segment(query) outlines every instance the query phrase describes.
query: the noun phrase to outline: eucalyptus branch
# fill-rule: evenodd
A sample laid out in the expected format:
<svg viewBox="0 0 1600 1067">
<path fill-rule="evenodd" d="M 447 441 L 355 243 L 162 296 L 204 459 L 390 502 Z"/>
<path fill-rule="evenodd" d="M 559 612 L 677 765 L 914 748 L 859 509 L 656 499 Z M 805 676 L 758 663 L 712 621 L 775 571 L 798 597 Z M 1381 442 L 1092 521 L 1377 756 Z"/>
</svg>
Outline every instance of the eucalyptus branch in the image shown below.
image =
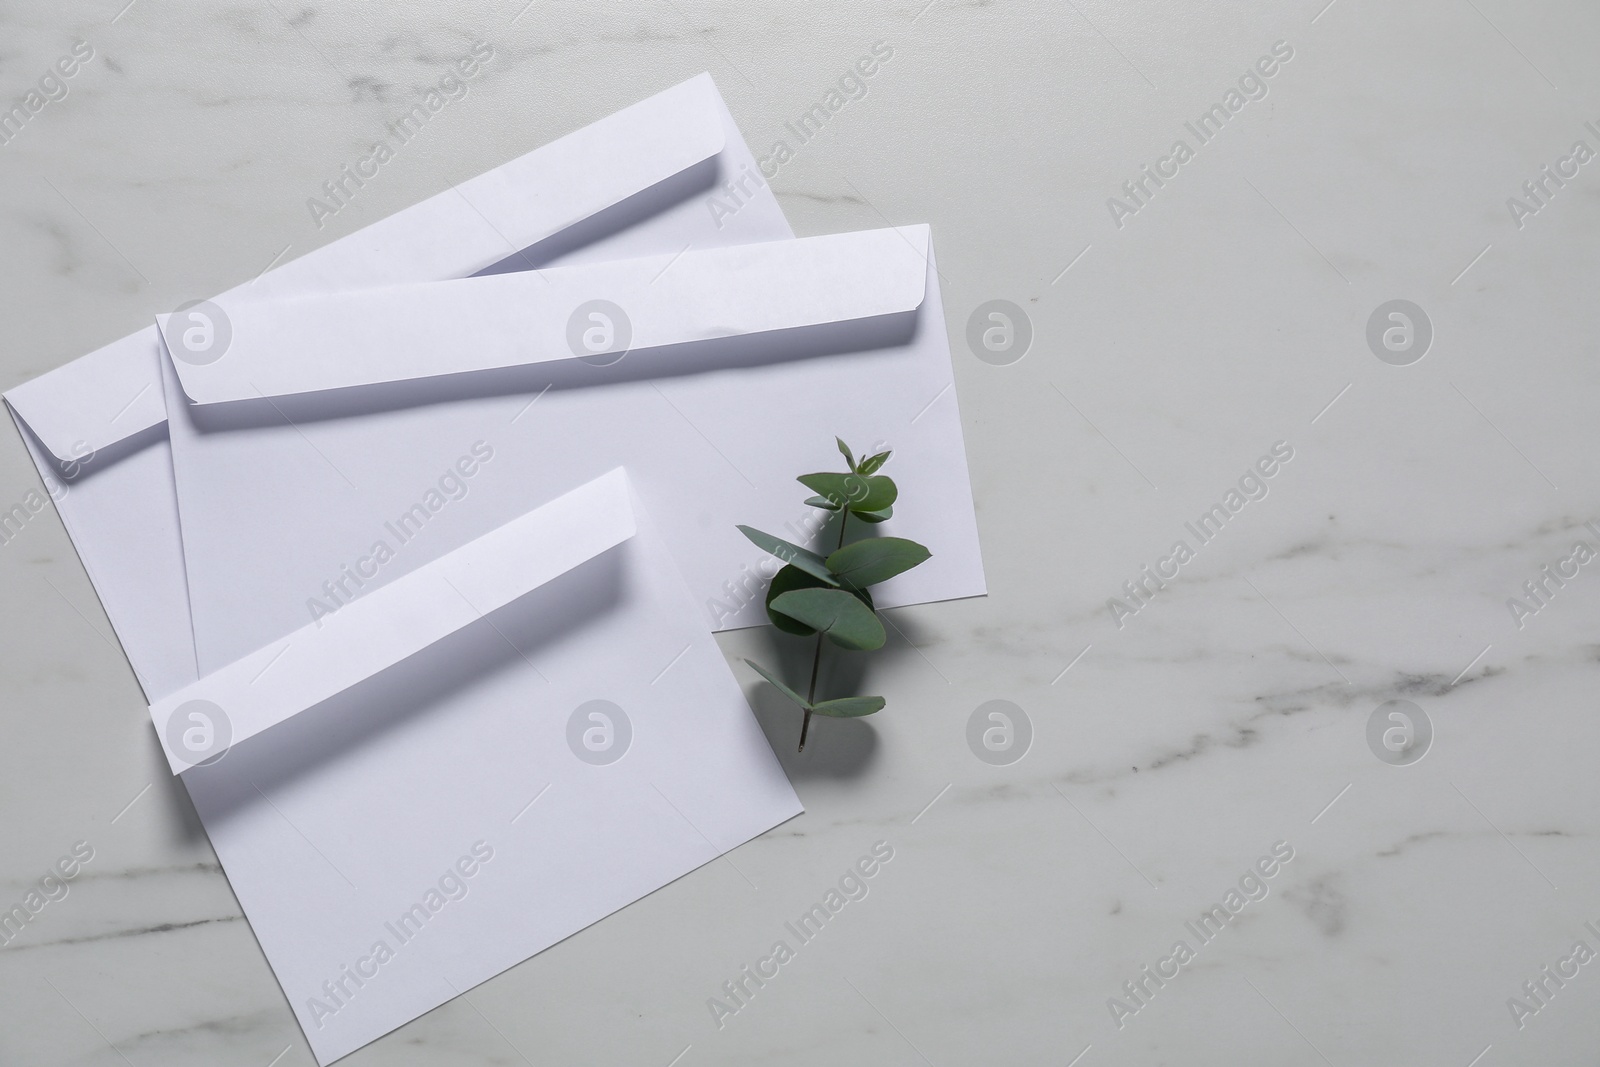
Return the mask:
<svg viewBox="0 0 1600 1067">
<path fill-rule="evenodd" d="M 899 490 L 890 478 L 876 473 L 892 455 L 887 451 L 857 460 L 846 444 L 836 437 L 837 446 L 848 464 L 848 471 L 800 475 L 797 480 L 815 494 L 805 504 L 840 514 L 839 540 L 834 551 L 825 558 L 808 549 L 746 526 L 738 527 L 754 544 L 785 562 L 772 580 L 765 603 L 770 621 L 782 631 L 798 636 L 817 636 L 808 691 L 804 698 L 765 668 L 749 660 L 748 664 L 803 711 L 799 750 L 803 753 L 813 715 L 856 717 L 877 713 L 887 702 L 880 696 L 841 697 L 817 702 L 816 695 L 824 638 L 845 649 L 868 652 L 882 647 L 887 636 L 868 589 L 930 559 L 930 550 L 915 542 L 897 537 L 868 537 L 846 544 L 846 533 L 852 516 L 871 526 L 891 519 Z"/>
</svg>

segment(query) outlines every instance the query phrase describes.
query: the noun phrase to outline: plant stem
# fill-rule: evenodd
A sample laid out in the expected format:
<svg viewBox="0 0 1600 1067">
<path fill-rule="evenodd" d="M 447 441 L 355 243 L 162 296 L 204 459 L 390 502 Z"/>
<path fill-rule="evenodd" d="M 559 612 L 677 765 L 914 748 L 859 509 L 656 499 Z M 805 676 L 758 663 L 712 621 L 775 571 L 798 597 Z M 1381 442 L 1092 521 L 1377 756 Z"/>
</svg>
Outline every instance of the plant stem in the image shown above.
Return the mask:
<svg viewBox="0 0 1600 1067">
<path fill-rule="evenodd" d="M 818 633 L 812 669 L 811 681 L 807 699 L 808 705 L 814 703 L 815 692 L 823 640 L 822 635 Z M 803 721 L 798 750 L 803 753 L 813 712 L 809 706 L 803 711 Z"/>
<path fill-rule="evenodd" d="M 815 694 L 818 678 L 824 636 L 818 632 L 807 699 L 808 705 L 815 703 Z M 798 751 L 803 753 L 813 712 L 809 706 L 804 710 L 802 729 L 800 737 Z M 841 523 L 837 548 L 843 548 L 850 507 L 846 504 L 841 511 Z"/>
</svg>

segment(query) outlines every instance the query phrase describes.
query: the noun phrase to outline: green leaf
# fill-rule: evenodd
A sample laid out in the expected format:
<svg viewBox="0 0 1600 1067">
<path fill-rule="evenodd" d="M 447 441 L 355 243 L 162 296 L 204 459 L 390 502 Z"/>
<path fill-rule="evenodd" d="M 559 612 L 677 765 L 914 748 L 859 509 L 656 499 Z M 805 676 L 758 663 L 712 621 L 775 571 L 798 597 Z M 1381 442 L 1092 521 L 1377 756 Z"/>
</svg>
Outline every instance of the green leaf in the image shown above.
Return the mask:
<svg viewBox="0 0 1600 1067">
<path fill-rule="evenodd" d="M 864 476 L 854 473 L 822 472 L 800 476 L 797 480 L 834 505 L 846 505 L 856 514 L 881 512 L 891 506 L 898 498 L 898 487 L 889 477 L 880 475 Z"/>
<path fill-rule="evenodd" d="M 800 589 L 781 594 L 770 602 L 770 608 L 827 635 L 830 640 L 847 649 L 869 651 L 882 647 L 887 639 L 884 627 L 873 610 L 867 606 L 853 593 L 838 589 Z"/>
<path fill-rule="evenodd" d="M 872 524 L 882 523 L 892 517 L 893 513 L 893 507 L 887 507 L 882 510 L 874 512 L 863 512 L 851 511 L 855 517 Z"/>
<path fill-rule="evenodd" d="M 856 463 L 851 451 L 842 439 L 836 436 L 836 443 L 840 452 L 845 458 L 852 471 L 856 469 Z"/>
<path fill-rule="evenodd" d="M 813 708 L 807 701 L 771 673 L 752 660 L 746 659 L 745 662 L 786 697 L 803 708 L 808 709 Z"/>
<path fill-rule="evenodd" d="M 840 510 L 840 506 L 822 496 L 814 496 L 809 498 L 805 502 L 806 505 L 823 509 L 829 511 L 836 511 Z"/>
<path fill-rule="evenodd" d="M 886 704 L 886 699 L 877 696 L 841 698 L 817 703 L 810 708 L 816 714 L 834 717 L 859 717 L 872 714 L 882 709 Z"/>
<path fill-rule="evenodd" d="M 849 504 L 865 496 L 868 489 L 866 479 L 852 473 L 823 472 L 799 476 L 796 480 L 833 505 L 834 509 Z"/>
<path fill-rule="evenodd" d="M 888 508 L 898 499 L 898 487 L 888 476 L 872 475 L 865 479 L 867 490 L 865 494 L 852 499 L 850 506 L 853 513 L 876 513 Z"/>
<path fill-rule="evenodd" d="M 862 539 L 845 546 L 827 557 L 825 565 L 838 579 L 853 586 L 862 587 L 878 584 L 925 562 L 932 555 L 926 547 L 913 541 L 895 537 Z"/>
<path fill-rule="evenodd" d="M 781 631 L 798 636 L 810 636 L 816 633 L 815 629 L 774 610 L 773 603 L 776 598 L 794 590 L 827 588 L 820 580 L 790 565 L 781 568 L 770 583 L 765 603 L 769 620 Z"/>
<path fill-rule="evenodd" d="M 892 451 L 885 451 L 864 459 L 856 469 L 861 475 L 872 475 L 892 456 Z"/>
<path fill-rule="evenodd" d="M 769 620 L 780 630 L 798 636 L 811 636 L 817 632 L 814 628 L 778 612 L 772 606 L 775 599 L 787 592 L 803 589 L 823 589 L 828 587 L 814 577 L 792 566 L 784 566 L 774 577 L 769 587 L 765 603 Z M 875 610 L 875 606 L 869 590 L 863 589 L 850 589 L 867 608 Z"/>
<path fill-rule="evenodd" d="M 738 529 L 757 546 L 789 564 L 819 579 L 828 586 L 837 586 L 838 582 L 832 576 L 820 555 L 782 539 L 744 525 L 738 525 Z"/>
</svg>

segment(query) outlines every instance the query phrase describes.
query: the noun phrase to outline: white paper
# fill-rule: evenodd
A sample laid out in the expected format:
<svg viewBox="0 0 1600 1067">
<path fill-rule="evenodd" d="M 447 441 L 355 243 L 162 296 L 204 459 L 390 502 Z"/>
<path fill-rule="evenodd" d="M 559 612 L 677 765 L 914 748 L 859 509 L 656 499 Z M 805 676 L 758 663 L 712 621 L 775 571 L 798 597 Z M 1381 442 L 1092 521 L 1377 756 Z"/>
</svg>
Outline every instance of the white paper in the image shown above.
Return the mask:
<svg viewBox="0 0 1600 1067">
<path fill-rule="evenodd" d="M 268 297 L 465 276 L 504 263 L 506 269 L 524 269 L 536 260 L 520 260 L 517 253 L 681 175 L 723 153 L 731 127 L 709 75 L 701 75 L 274 269 L 224 295 Z M 72 460 L 80 447 L 96 453 L 163 422 L 155 331 L 149 327 L 7 392 L 6 397 L 58 460 Z M 697 185 L 711 187 L 717 170 L 744 163 L 737 158 L 706 172 Z"/>
<path fill-rule="evenodd" d="M 904 294 L 907 268 L 920 272 L 925 297 L 914 312 L 633 353 L 607 367 L 576 360 L 475 374 L 200 407 L 174 402 L 171 428 L 197 646 L 202 670 L 215 669 L 298 629 L 316 614 L 383 584 L 552 498 L 566 486 L 626 466 L 690 584 L 702 624 L 717 629 L 766 623 L 760 594 L 774 563 L 735 529 L 745 523 L 802 544 L 812 541 L 827 513 L 803 505 L 810 492 L 794 480 L 800 473 L 842 469 L 835 435 L 859 450 L 893 449 L 884 471 L 901 487 L 893 518 L 876 531 L 918 540 L 933 552 L 930 561 L 874 590 L 885 608 L 982 594 L 986 588 L 933 255 L 911 235 L 887 230 L 881 248 L 900 262 L 878 279 L 852 278 L 852 284 Z M 339 357 L 371 367 L 406 358 L 407 347 L 378 320 L 356 314 L 371 299 L 359 295 L 349 304 Z M 487 329 L 449 296 L 476 291 L 477 281 L 448 286 L 426 306 L 453 325 L 463 350 L 495 347 L 500 317 L 490 316 Z M 378 550 L 393 557 L 361 591 L 328 584 Z M 472 448 L 491 449 L 494 456 L 470 482 L 440 476 Z M 764 296 L 772 301 L 813 299 L 779 271 Z M 426 504 L 426 526 L 401 545 L 390 527 Z M 688 286 L 718 284 L 719 271 L 697 275 L 687 253 L 671 269 Z M 562 266 L 604 262 L 585 249 L 542 273 L 554 277 Z M 272 311 L 286 321 L 295 307 L 279 303 Z"/>
<path fill-rule="evenodd" d="M 637 534 L 334 699 L 233 746 L 220 761 L 185 771 L 183 779 L 254 932 L 315 1053 L 326 1065 L 802 811 L 714 638 L 695 616 L 681 579 L 646 514 L 637 511 Z M 625 480 L 612 476 L 588 493 L 600 527 L 613 529 L 615 508 L 628 506 Z M 455 866 L 476 847 L 494 854 L 469 877 Z"/>
<path fill-rule="evenodd" d="M 706 628 L 696 620 L 671 562 L 654 533 L 638 535 L 351 688 L 230 748 L 222 760 L 182 775 L 236 895 L 321 1061 L 328 1062 L 789 817 L 800 809 Z M 540 266 L 585 247 L 598 259 L 677 252 L 692 238 L 705 245 L 774 240 L 792 235 L 769 191 L 762 188 L 719 227 L 707 212 L 706 196 L 756 167 L 708 77 L 703 75 L 260 278 L 251 288 L 278 296 Z M 57 506 L 149 699 L 156 702 L 198 680 L 177 494 L 165 424 L 168 384 L 154 326 L 6 394 L 40 472 L 56 478 L 57 460 L 92 453 Z M 509 842 L 495 882 L 474 882 L 472 915 L 452 903 L 401 954 L 331 1018 L 317 1018 L 308 998 L 368 952 L 385 922 L 415 902 L 477 841 Z M 613 700 L 634 717 L 634 740 L 624 760 L 605 768 L 580 762 L 565 742 L 565 723 L 584 701 Z M 597 470 L 551 487 L 547 502 L 602 472 Z"/>
<path fill-rule="evenodd" d="M 230 333 L 227 350 L 203 365 L 179 359 L 173 365 L 186 396 L 197 404 L 224 403 L 584 358 L 648 359 L 653 349 L 910 313 L 925 299 L 929 234 L 926 225 L 698 250 L 553 269 L 283 300 L 260 300 L 244 295 L 218 301 Z M 157 317 L 168 349 L 182 354 L 185 334 L 194 328 L 185 315 Z M 614 319 L 585 320 L 581 310 L 600 299 L 621 311 Z M 586 348 L 584 333 L 601 327 L 605 348 Z"/>
<path fill-rule="evenodd" d="M 318 705 L 391 668 L 634 535 L 636 527 L 621 469 L 576 489 L 377 590 L 153 704 L 150 711 L 174 774 L 221 757 L 227 748 Z M 192 742 L 182 740 L 193 730 Z"/>
<path fill-rule="evenodd" d="M 679 250 L 678 231 L 692 231 L 705 245 L 771 240 L 792 235 L 769 190 L 763 187 L 719 227 L 710 224 L 704 198 L 718 185 L 752 172 L 756 165 L 708 75 L 702 74 L 232 289 L 275 296 L 464 276 L 540 265 L 574 243 L 602 250 L 603 258 Z M 161 338 L 153 325 L 5 393 L 5 399 L 42 476 L 61 477 L 61 461 L 83 460 L 56 506 L 142 688 L 152 702 L 195 680 L 198 675 L 161 376 Z M 665 244 L 639 240 L 632 232 L 640 218 L 659 217 Z"/>
</svg>

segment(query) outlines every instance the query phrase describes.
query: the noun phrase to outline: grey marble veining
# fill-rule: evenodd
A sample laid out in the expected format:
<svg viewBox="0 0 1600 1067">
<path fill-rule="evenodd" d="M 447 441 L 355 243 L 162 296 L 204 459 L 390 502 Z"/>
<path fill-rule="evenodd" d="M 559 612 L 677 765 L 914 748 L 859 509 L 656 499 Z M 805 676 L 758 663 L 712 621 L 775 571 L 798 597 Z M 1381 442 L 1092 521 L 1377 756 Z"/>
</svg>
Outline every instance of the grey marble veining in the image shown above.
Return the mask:
<svg viewBox="0 0 1600 1067">
<path fill-rule="evenodd" d="M 1600 1031 L 1600 963 L 1578 961 L 1576 941 L 1600 952 L 1598 561 L 1531 603 L 1524 589 L 1582 540 L 1600 549 L 1595 284 L 1600 162 L 1565 163 L 1579 140 L 1600 152 L 1600 9 L 1574 2 L 1312 0 L 1293 4 L 1051 2 L 593 5 L 543 0 L 407 9 L 365 5 L 99 0 L 86 8 L 30 3 L 0 11 L 0 102 L 29 93 L 82 41 L 94 52 L 0 150 L 0 386 L 9 387 L 147 323 L 151 315 L 242 281 L 699 71 L 712 70 L 758 159 L 789 146 L 772 188 L 802 234 L 929 221 L 937 246 L 992 595 L 893 613 L 899 634 L 867 670 L 890 707 L 868 721 L 820 723 L 803 758 L 783 702 L 741 675 L 808 813 L 354 1054 L 350 1064 L 1333 1064 L 1592 1064 Z M 54 511 L 44 507 L 0 545 L 0 907 L 22 899 L 82 842 L 94 856 L 0 953 L 0 1064 L 303 1065 L 313 1061 L 181 790 L 165 773 L 138 690 Z M 479 77 L 340 210 L 320 218 L 308 201 L 477 40 L 495 49 Z M 708 1004 L 880 840 L 895 850 L 868 886 L 721 1024 Z M 1368 747 L 1368 717 L 1395 698 L 1423 709 L 1435 734 L 1423 760 L 1393 767 Z M 968 349 L 968 316 L 996 298 L 1024 308 L 1034 340 L 1022 359 L 997 366 Z M 1434 330 L 1424 358 L 1393 366 L 1368 347 L 1368 317 L 1394 298 L 1420 305 Z M 969 717 L 989 700 L 1014 702 L 1033 726 L 1025 758 L 992 766 L 968 748 Z M 1295 455 L 1204 544 L 1185 530 L 1280 440 Z M 819 133 L 802 144 L 788 127 L 880 41 L 894 53 Z M 1291 52 L 1210 138 L 1189 129 L 1279 42 Z M 1130 615 L 1109 604 L 1187 537 L 1194 556 Z M 16 440 L 0 450 L 0 510 L 43 490 Z M 1241 902 L 1214 938 L 1193 927 L 1233 890 Z M 729 658 L 770 651 L 771 634 L 724 636 Z M 1192 151 L 1159 185 L 1142 177 L 1182 139 Z M 1294 857 L 1241 883 L 1277 845 Z M 1181 940 L 1190 956 L 1171 977 L 1158 978 Z"/>
</svg>

